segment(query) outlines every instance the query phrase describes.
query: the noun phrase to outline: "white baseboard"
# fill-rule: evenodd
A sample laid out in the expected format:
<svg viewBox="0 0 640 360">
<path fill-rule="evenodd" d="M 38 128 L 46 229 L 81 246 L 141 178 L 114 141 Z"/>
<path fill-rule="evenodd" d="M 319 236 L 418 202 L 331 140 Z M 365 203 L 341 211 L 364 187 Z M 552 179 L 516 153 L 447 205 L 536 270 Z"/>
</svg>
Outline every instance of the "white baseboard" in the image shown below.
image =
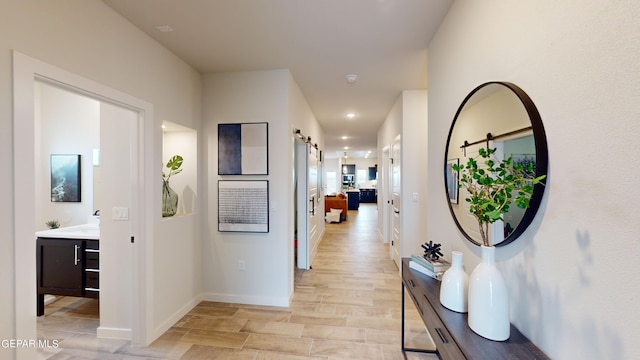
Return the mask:
<svg viewBox="0 0 640 360">
<path fill-rule="evenodd" d="M 193 299 L 189 301 L 185 304 L 177 311 L 172 315 L 165 320 L 159 325 L 154 328 L 152 336 L 152 341 L 156 339 L 162 335 L 176 323 L 181 319 L 190 311 L 198 305 L 203 299 L 203 294 L 197 296 Z"/>
<path fill-rule="evenodd" d="M 132 330 L 129 328 L 113 328 L 99 326 L 96 333 L 97 338 L 109 339 L 130 340 L 132 339 Z"/>
<path fill-rule="evenodd" d="M 376 228 L 376 231 L 377 237 L 381 242 L 385 243 L 385 240 L 383 235 L 380 229 L 378 228 Z M 388 242 L 387 240 L 386 242 Z"/>
<path fill-rule="evenodd" d="M 275 297 L 253 296 L 230 294 L 205 293 L 203 296 L 203 300 L 208 301 L 243 304 L 269 306 L 286 307 L 290 306 L 290 297 Z"/>
</svg>

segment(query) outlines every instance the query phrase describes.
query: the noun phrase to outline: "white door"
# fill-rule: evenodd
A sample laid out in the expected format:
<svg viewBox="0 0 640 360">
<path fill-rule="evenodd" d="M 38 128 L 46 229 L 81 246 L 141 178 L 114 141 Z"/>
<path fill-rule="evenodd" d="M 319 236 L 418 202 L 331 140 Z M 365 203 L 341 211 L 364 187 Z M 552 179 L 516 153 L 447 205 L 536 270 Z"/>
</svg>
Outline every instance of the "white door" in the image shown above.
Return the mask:
<svg viewBox="0 0 640 360">
<path fill-rule="evenodd" d="M 383 150 L 382 168 L 380 174 L 380 181 L 381 197 L 380 201 L 382 212 L 382 225 L 383 243 L 390 243 L 391 236 L 389 230 L 391 221 L 390 217 L 391 209 L 391 189 L 389 184 L 390 172 L 390 147 L 386 146 Z"/>
<path fill-rule="evenodd" d="M 401 230 L 401 212 L 400 214 L 401 205 L 400 201 L 401 197 L 401 149 L 400 151 L 401 142 L 400 137 L 397 137 L 391 147 L 391 180 L 390 178 L 392 193 L 392 211 L 391 218 L 392 222 L 391 253 L 391 257 L 400 269 L 401 258 L 400 260 Z"/>
<path fill-rule="evenodd" d="M 310 269 L 313 256 L 317 251 L 319 240 L 318 222 L 322 215 L 319 206 L 318 172 L 317 149 L 308 144 L 296 141 L 296 206 L 297 212 L 296 216 L 297 224 L 297 267 L 301 269 Z"/>
<path fill-rule="evenodd" d="M 307 213 L 308 204 L 307 200 L 308 188 L 306 172 L 307 172 L 307 149 L 308 145 L 300 141 L 296 140 L 295 145 L 295 157 L 296 167 L 295 171 L 296 187 L 295 193 L 296 223 L 296 239 L 297 243 L 296 264 L 299 269 L 309 269 L 308 234 L 308 218 Z"/>
<path fill-rule="evenodd" d="M 318 248 L 319 240 L 319 222 L 323 215 L 320 206 L 320 192 L 318 186 L 318 150 L 312 146 L 308 146 L 309 150 L 308 155 L 308 202 L 309 206 L 308 211 L 309 235 L 308 234 L 309 242 L 308 250 L 309 268 L 310 268 Z"/>
<path fill-rule="evenodd" d="M 100 243 L 100 326 L 98 330 L 98 337 L 119 336 L 123 339 L 127 334 L 118 334 L 118 330 L 133 328 L 133 308 L 131 304 L 133 297 L 133 258 L 132 249 L 133 223 L 136 219 L 133 198 L 133 186 L 137 181 L 135 177 L 134 151 L 137 137 L 138 113 L 131 110 L 103 102 L 100 108 L 100 178 L 106 181 L 99 181 L 95 190 L 97 204 L 101 210 Z M 117 174 L 117 181 L 110 181 L 110 174 Z"/>
</svg>

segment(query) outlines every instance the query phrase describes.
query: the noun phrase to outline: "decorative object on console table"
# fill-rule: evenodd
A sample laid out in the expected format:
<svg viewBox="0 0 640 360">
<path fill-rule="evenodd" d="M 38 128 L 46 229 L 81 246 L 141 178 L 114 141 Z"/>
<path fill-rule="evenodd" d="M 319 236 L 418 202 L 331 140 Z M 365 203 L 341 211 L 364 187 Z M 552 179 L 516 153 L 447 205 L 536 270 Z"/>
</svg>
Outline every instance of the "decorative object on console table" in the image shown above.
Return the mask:
<svg viewBox="0 0 640 360">
<path fill-rule="evenodd" d="M 503 341 L 508 339 L 510 335 L 509 301 L 506 283 L 495 263 L 495 247 L 482 246 L 482 262 L 475 268 L 470 277 L 469 284 L 468 323 L 471 329 L 478 334 L 488 339 L 498 341 Z"/>
<path fill-rule="evenodd" d="M 436 279 L 440 280 L 445 271 L 449 268 L 451 264 L 445 260 L 439 258 L 443 255 L 440 250 L 442 244 L 434 244 L 432 240 L 420 246 L 424 249 L 424 255 L 415 254 L 411 255 L 410 267 L 415 270 L 419 271 Z"/>
<path fill-rule="evenodd" d="M 420 246 L 425 250 L 423 255 L 415 254 L 411 255 L 411 260 L 409 263 L 410 268 L 419 271 L 436 279 L 441 280 L 442 276 L 446 270 L 450 267 L 450 263 L 445 260 L 440 258 L 443 255 L 440 250 L 442 244 L 434 244 L 432 240 Z"/>
<path fill-rule="evenodd" d="M 409 261 L 409 267 L 412 269 L 429 276 L 437 280 L 441 280 L 442 276 L 444 272 L 442 271 L 434 271 L 424 266 L 420 263 L 412 259 L 412 260 Z"/>
<path fill-rule="evenodd" d="M 447 261 L 443 259 L 431 260 L 425 258 L 424 255 L 412 254 L 411 256 L 411 260 L 433 272 L 438 273 L 443 273 L 450 268 L 451 264 Z"/>
<path fill-rule="evenodd" d="M 446 360 L 472 359 L 477 360 L 544 360 L 549 358 L 518 330 L 515 326 L 511 325 L 509 340 L 499 342 L 490 340 L 476 334 L 467 324 L 468 315 L 452 311 L 442 306 L 439 300 L 439 295 L 441 288 L 441 283 L 433 278 L 419 273 L 409 267 L 410 258 L 402 258 L 402 264 L 401 317 L 402 321 L 401 346 L 402 351 L 423 352 L 436 352 L 439 359 Z M 427 330 L 432 337 L 436 350 L 432 350 L 409 348 L 405 346 L 405 292 L 418 310 Z"/>
<path fill-rule="evenodd" d="M 452 264 L 450 268 L 444 272 L 441 280 L 442 282 L 440 292 L 440 301 L 443 306 L 453 311 L 464 313 L 468 312 L 468 276 L 463 268 L 462 261 L 463 256 L 462 252 L 456 251 L 452 251 Z"/>
<path fill-rule="evenodd" d="M 175 155 L 167 162 L 166 166 L 169 170 L 169 174 L 162 173 L 163 186 L 162 201 L 162 217 L 169 217 L 173 216 L 177 213 L 178 203 L 178 195 L 170 186 L 169 180 L 172 175 L 176 175 L 182 171 L 180 168 L 183 162 L 183 158 L 179 155 Z"/>
<path fill-rule="evenodd" d="M 425 243 L 420 246 L 424 249 L 424 253 L 423 257 L 426 258 L 424 259 L 436 261 L 443 255 L 441 251 L 440 252 L 441 244 L 434 244 L 433 241 L 429 241 L 429 243 Z"/>
</svg>

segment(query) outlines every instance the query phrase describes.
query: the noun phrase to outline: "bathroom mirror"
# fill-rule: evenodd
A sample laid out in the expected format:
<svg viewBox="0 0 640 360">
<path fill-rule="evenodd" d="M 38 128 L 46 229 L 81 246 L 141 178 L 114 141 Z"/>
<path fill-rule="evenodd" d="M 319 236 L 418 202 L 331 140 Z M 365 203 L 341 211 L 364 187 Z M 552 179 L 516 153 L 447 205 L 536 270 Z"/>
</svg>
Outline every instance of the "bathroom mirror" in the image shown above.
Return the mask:
<svg viewBox="0 0 640 360">
<path fill-rule="evenodd" d="M 458 188 L 458 175 L 452 168 L 453 164 L 466 164 L 469 157 L 477 157 L 479 148 L 484 147 L 497 148 L 495 155 L 499 159 L 505 159 L 511 156 L 515 162 L 524 164 L 533 163 L 536 177 L 547 174 L 548 156 L 546 136 L 539 113 L 533 102 L 525 92 L 516 85 L 506 82 L 489 82 L 476 87 L 464 100 L 457 111 L 450 129 L 445 150 L 444 176 L 446 196 L 451 214 L 458 228 L 467 239 L 477 245 L 482 245 L 477 219 L 469 211 L 469 206 L 465 199 L 467 195 L 465 188 Z M 532 221 L 539 208 L 544 192 L 544 185 L 535 185 L 529 208 L 520 210 L 514 203 L 504 217 L 504 221 L 498 221 L 490 226 L 489 235 L 492 245 L 503 246 L 513 241 L 523 233 Z"/>
</svg>

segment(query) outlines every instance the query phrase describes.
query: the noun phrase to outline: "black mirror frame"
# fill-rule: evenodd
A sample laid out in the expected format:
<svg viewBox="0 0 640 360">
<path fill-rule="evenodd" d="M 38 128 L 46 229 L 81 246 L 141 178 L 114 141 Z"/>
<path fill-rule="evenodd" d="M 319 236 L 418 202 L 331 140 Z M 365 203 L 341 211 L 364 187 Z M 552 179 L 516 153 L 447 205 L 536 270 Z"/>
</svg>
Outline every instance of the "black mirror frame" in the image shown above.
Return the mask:
<svg viewBox="0 0 640 360">
<path fill-rule="evenodd" d="M 525 108 L 531 123 L 536 151 L 536 177 L 548 174 L 548 151 L 546 135 L 540 115 L 535 105 L 529 96 L 518 86 L 509 82 L 493 81 L 481 84 L 469 93 L 459 107 L 456 113 L 448 134 L 445 150 L 443 175 L 446 199 L 452 217 L 457 227 L 467 240 L 478 246 L 483 245 L 469 236 L 463 229 L 455 215 L 453 208 L 449 199 L 449 191 L 446 183 L 446 179 L 448 152 L 452 133 L 459 115 L 467 103 L 480 89 L 493 84 L 501 85 L 511 90 L 520 100 Z M 530 200 L 530 206 L 526 209 L 521 222 L 517 226 L 512 233 L 507 236 L 503 241 L 495 245 L 496 247 L 505 246 L 517 239 L 528 227 L 535 217 L 540 206 L 544 193 L 545 186 L 539 184 L 534 187 L 533 195 Z M 544 184 L 548 182 L 548 177 L 544 180 Z"/>
</svg>

